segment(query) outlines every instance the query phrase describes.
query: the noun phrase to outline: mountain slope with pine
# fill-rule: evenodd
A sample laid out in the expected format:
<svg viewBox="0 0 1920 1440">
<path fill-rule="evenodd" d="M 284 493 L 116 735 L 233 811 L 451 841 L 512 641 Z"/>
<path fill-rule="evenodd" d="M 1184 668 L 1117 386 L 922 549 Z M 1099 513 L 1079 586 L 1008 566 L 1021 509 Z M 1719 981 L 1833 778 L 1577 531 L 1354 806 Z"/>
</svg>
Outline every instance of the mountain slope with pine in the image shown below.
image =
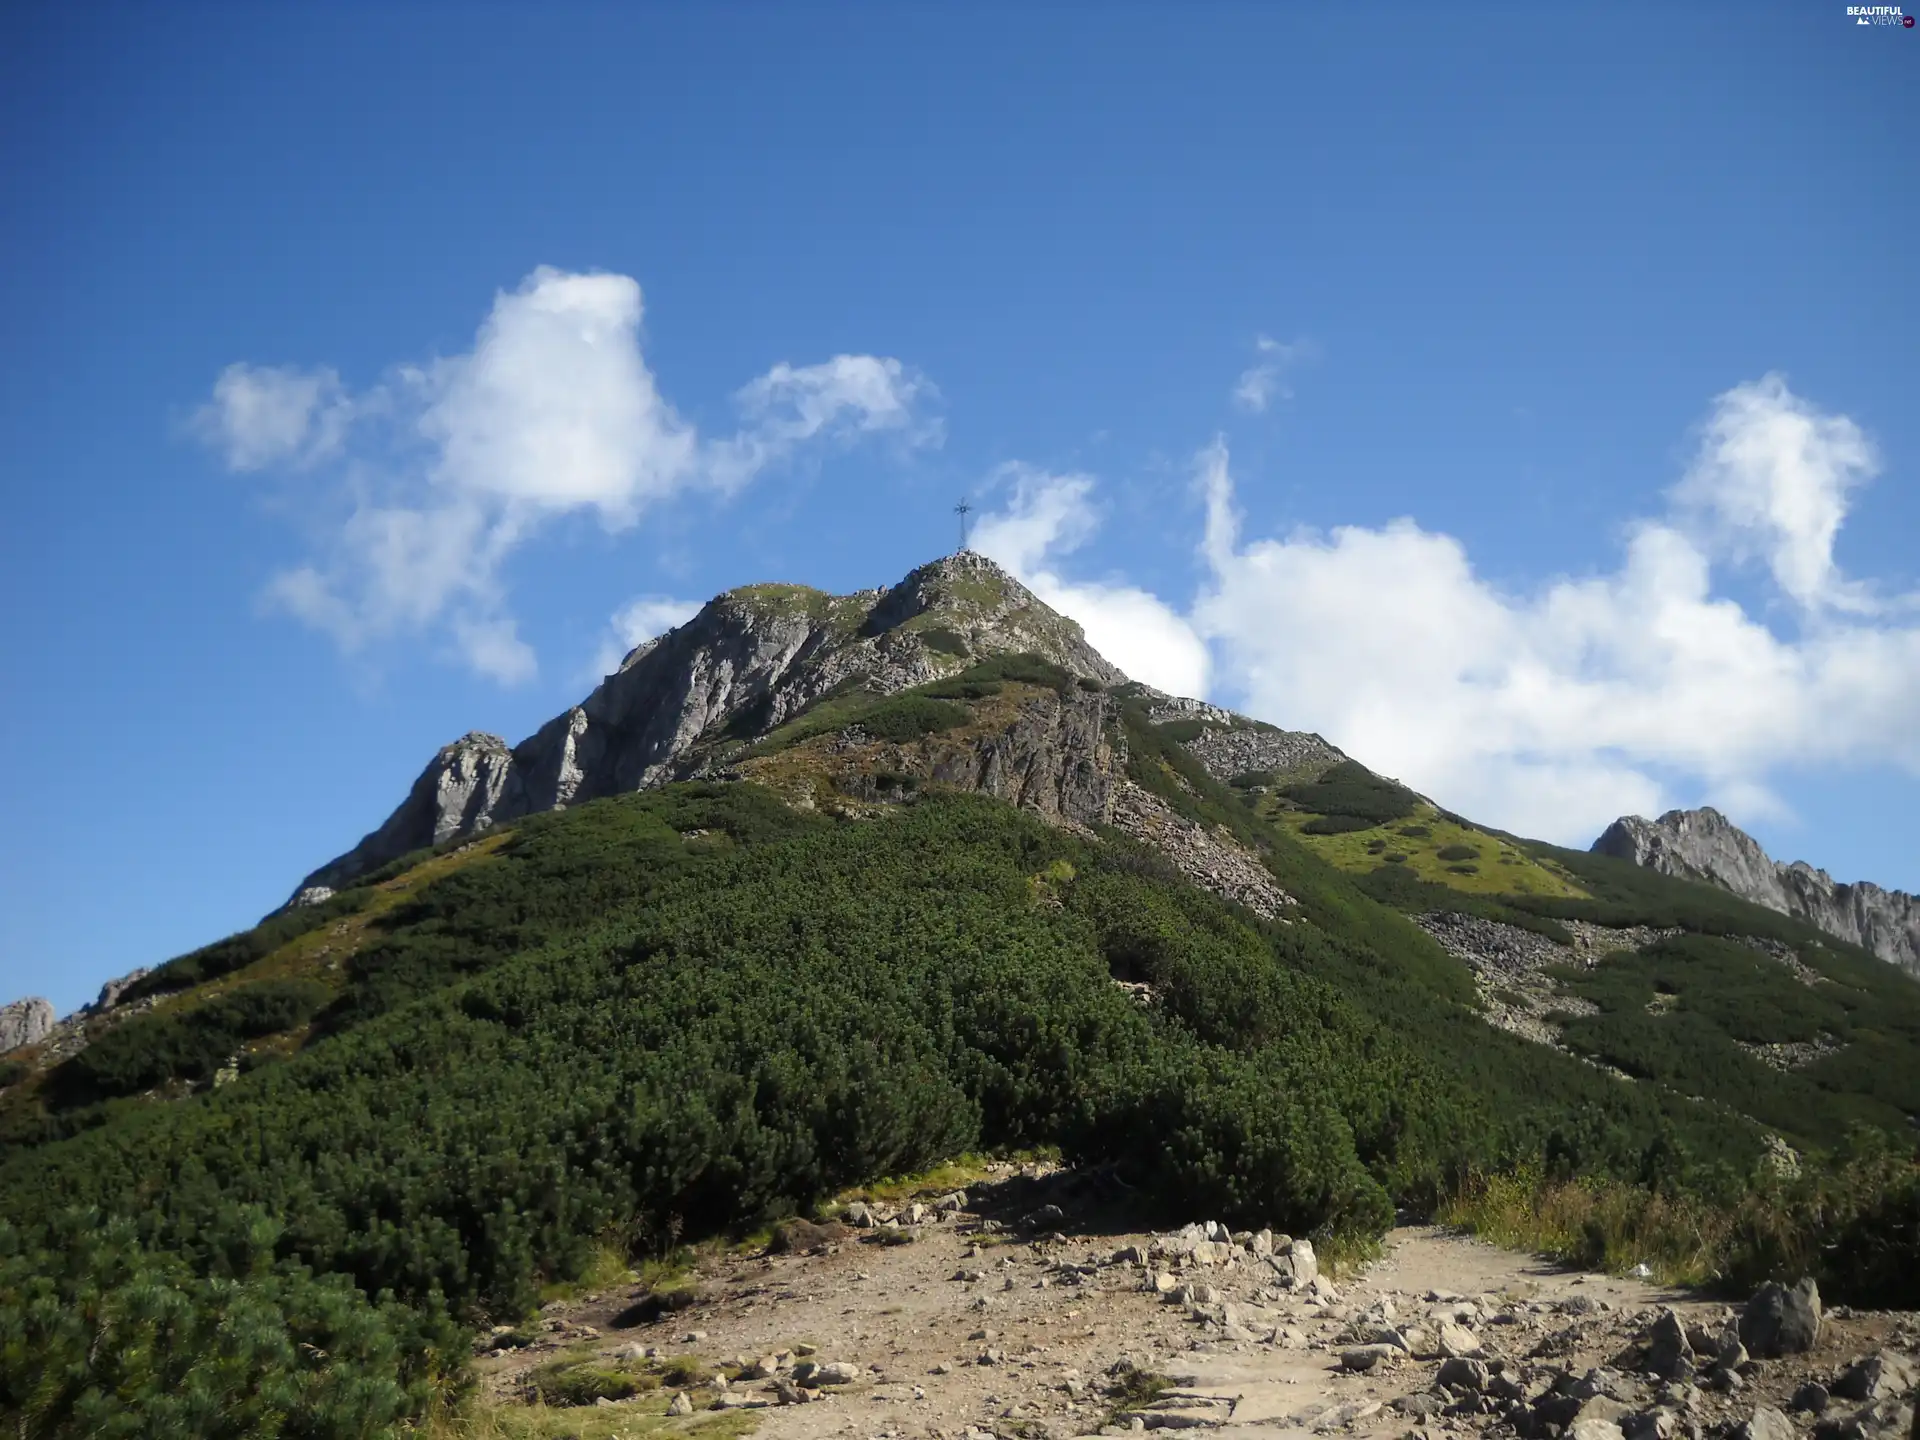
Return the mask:
<svg viewBox="0 0 1920 1440">
<path fill-rule="evenodd" d="M 229 1367 L 192 1370 L 264 1433 L 373 1434 L 458 1392 L 472 1329 L 521 1319 L 547 1286 L 584 1275 L 608 1249 L 631 1260 L 809 1211 L 841 1188 L 983 1148 L 1046 1147 L 1111 1179 L 1156 1219 L 1204 1214 L 1362 1247 L 1403 1208 L 1427 1212 L 1493 1174 L 1600 1186 L 1646 1234 L 1690 1205 L 1727 1217 L 1715 1262 L 1728 1281 L 1812 1268 L 1837 1296 L 1910 1302 L 1920 1260 L 1912 1128 L 1920 1109 L 1920 989 L 1861 950 L 1711 887 L 1481 829 L 1307 736 L 1127 682 L 1078 631 L 990 562 L 965 553 L 853 597 L 775 585 L 734 590 L 633 655 L 584 702 L 518 745 L 474 735 L 440 752 L 391 818 L 255 928 L 157 966 L 0 1060 L 0 1413 L 53 1417 L 36 1433 L 83 1434 L 104 1373 L 147 1406 L 185 1403 L 186 1346 L 232 1354 Z M 156 1293 L 168 1295 L 177 1341 L 141 1328 Z"/>
</svg>

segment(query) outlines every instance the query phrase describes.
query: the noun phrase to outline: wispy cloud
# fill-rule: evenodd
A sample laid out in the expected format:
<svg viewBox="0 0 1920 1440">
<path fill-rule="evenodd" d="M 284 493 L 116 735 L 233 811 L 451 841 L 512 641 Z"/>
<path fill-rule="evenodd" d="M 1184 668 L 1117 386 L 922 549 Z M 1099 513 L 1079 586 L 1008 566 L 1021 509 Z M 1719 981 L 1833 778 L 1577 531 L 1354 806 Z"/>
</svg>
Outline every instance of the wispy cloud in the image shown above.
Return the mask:
<svg viewBox="0 0 1920 1440">
<path fill-rule="evenodd" d="M 1256 362 L 1241 373 L 1232 391 L 1233 402 L 1241 409 L 1253 413 L 1265 412 L 1274 399 L 1292 399 L 1293 393 L 1288 378 L 1292 368 L 1316 358 L 1317 350 L 1311 341 L 1305 340 L 1283 343 L 1263 334 L 1255 340 Z"/>
<path fill-rule="evenodd" d="M 222 373 L 193 427 L 234 470 L 327 469 L 336 516 L 313 558 L 274 577 L 267 598 L 352 651 L 394 636 L 439 631 L 472 668 L 507 684 L 530 677 L 537 665 L 508 612 L 501 572 L 506 558 L 558 517 L 587 512 L 611 533 L 633 527 L 648 509 L 688 492 L 732 492 L 809 446 L 890 433 L 906 444 L 937 443 L 938 427 L 920 412 L 932 389 L 896 359 L 844 354 L 808 367 L 781 362 L 736 393 L 741 425 L 733 435 L 707 439 L 662 396 L 641 347 L 641 287 L 626 275 L 570 273 L 542 267 L 496 299 L 468 352 L 401 368 L 367 392 L 350 395 L 333 371 L 236 365 Z"/>
<path fill-rule="evenodd" d="M 195 412 L 191 427 L 196 435 L 220 451 L 228 466 L 237 471 L 255 471 L 277 465 L 308 466 L 338 454 L 352 415 L 352 407 L 337 374 L 329 368 L 306 371 L 284 367 L 253 366 L 242 362 L 229 365 L 216 380 L 210 399 Z"/>
<path fill-rule="evenodd" d="M 700 603 L 659 595 L 644 595 L 632 599 L 610 617 L 605 638 L 597 654 L 591 679 L 596 681 L 615 672 L 634 649 L 690 620 L 701 608 Z"/>
</svg>

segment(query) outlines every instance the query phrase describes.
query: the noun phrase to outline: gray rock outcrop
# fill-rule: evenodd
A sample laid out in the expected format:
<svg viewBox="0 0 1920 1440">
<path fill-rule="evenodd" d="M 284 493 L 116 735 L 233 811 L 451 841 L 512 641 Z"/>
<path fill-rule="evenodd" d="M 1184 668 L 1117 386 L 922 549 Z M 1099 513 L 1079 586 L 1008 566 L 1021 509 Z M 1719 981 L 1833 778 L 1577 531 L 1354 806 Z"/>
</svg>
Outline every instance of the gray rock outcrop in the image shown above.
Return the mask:
<svg viewBox="0 0 1920 1440">
<path fill-rule="evenodd" d="M 1782 863 L 1772 860 L 1759 843 L 1712 808 L 1669 811 L 1654 822 L 1637 816 L 1620 817 L 1594 843 L 1591 849 L 1672 876 L 1709 883 L 1762 906 L 1802 920 L 1838 938 L 1859 945 L 1920 979 L 1920 896 L 1885 889 L 1869 882 L 1837 883 L 1826 873 L 1802 862 Z"/>
<path fill-rule="evenodd" d="M 857 684 L 882 695 L 955 672 L 993 654 L 1034 653 L 1103 686 L 1125 683 L 1126 677 L 1089 646 L 1078 625 L 1050 609 L 1008 573 L 983 556 L 966 551 L 922 566 L 892 588 L 837 596 L 795 585 L 753 585 L 715 597 L 689 622 L 637 648 L 581 704 L 557 716 L 517 746 L 490 734 L 471 733 L 439 751 L 388 820 L 350 851 L 307 876 L 295 890 L 338 888 L 394 858 L 535 813 L 682 779 L 700 768 L 696 752 L 732 735 L 746 740 L 766 733 L 828 693 Z"/>
<path fill-rule="evenodd" d="M 131 971 L 104 983 L 95 1001 L 81 1013 L 91 1016 L 103 1014 L 113 1010 L 119 1005 L 125 993 L 137 982 L 151 973 L 150 967 L 137 967 Z"/>
<path fill-rule="evenodd" d="M 0 1006 L 0 1054 L 39 1042 L 51 1032 L 57 1020 L 51 1002 L 41 997 L 30 997 Z"/>
</svg>

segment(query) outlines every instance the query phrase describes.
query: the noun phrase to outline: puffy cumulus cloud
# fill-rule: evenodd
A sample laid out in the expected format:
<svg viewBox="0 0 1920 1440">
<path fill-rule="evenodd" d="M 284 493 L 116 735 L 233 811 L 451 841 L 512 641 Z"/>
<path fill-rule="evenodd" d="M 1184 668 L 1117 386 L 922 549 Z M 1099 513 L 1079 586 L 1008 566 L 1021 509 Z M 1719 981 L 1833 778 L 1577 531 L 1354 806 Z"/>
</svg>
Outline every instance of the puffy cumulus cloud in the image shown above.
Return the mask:
<svg viewBox="0 0 1920 1440">
<path fill-rule="evenodd" d="M 642 291 L 630 277 L 607 274 L 570 274 L 542 267 L 513 292 L 499 295 L 470 352 L 407 374 L 424 403 L 417 429 L 437 450 L 430 479 L 442 491 L 533 512 L 593 508 L 611 529 L 631 525 L 644 505 L 673 493 L 693 478 L 701 457 L 695 430 L 663 400 L 639 349 Z"/>
<path fill-rule="evenodd" d="M 1316 352 L 1311 342 L 1306 340 L 1284 343 L 1262 334 L 1255 341 L 1256 362 L 1241 373 L 1232 392 L 1232 400 L 1238 408 L 1253 413 L 1264 412 L 1275 398 L 1292 399 L 1293 392 L 1286 378 L 1291 368 L 1313 358 Z"/>
<path fill-rule="evenodd" d="M 204 441 L 220 451 L 230 469 L 253 471 L 280 464 L 309 465 L 337 453 L 352 413 L 337 373 L 329 369 L 305 371 L 289 367 L 270 367 L 236 363 L 228 366 L 215 381 L 210 399 L 195 412 L 190 427 Z"/>
<path fill-rule="evenodd" d="M 592 679 L 597 680 L 614 673 L 632 650 L 690 620 L 701 608 L 700 603 L 659 595 L 643 595 L 630 601 L 610 617 L 607 634 L 597 654 Z"/>
<path fill-rule="evenodd" d="M 1846 513 L 1848 492 L 1870 480 L 1878 470 L 1874 450 L 1856 424 L 1844 415 L 1826 415 L 1790 392 L 1782 375 L 1770 374 L 1759 381 L 1741 385 L 1718 397 L 1706 422 L 1698 457 L 1674 492 L 1674 500 L 1710 544 L 1734 558 L 1764 560 L 1779 588 L 1802 606 L 1828 605 L 1857 610 L 1872 608 L 1863 588 L 1840 579 L 1833 558 L 1833 545 Z"/>
<path fill-rule="evenodd" d="M 730 492 L 814 441 L 892 432 L 909 444 L 932 443 L 939 434 L 915 409 L 931 390 L 896 360 L 846 354 L 806 368 L 781 363 L 737 393 L 741 427 L 731 436 L 706 439 L 661 394 L 641 348 L 642 292 L 631 277 L 541 268 L 496 299 L 468 352 L 397 370 L 369 392 L 350 396 L 333 373 L 236 365 L 223 372 L 194 426 L 235 470 L 334 465 L 340 483 L 329 492 L 336 514 L 314 558 L 275 577 L 266 598 L 353 649 L 397 636 L 439 630 L 475 670 L 508 684 L 532 676 L 536 660 L 507 613 L 501 569 L 509 555 L 558 517 L 584 513 L 613 533 L 634 526 L 647 509 L 691 491 Z"/>
<path fill-rule="evenodd" d="M 1615 570 L 1508 593 L 1477 573 L 1460 542 L 1407 521 L 1253 540 L 1241 535 L 1225 445 L 1203 451 L 1197 468 L 1208 508 L 1203 553 L 1209 577 L 1188 618 L 1215 648 L 1223 698 L 1276 723 L 1319 731 L 1361 759 L 1460 810 L 1517 831 L 1582 843 L 1620 812 L 1658 813 L 1674 785 L 1750 817 L 1776 807 L 1766 779 L 1786 764 L 1882 762 L 1920 773 L 1920 628 L 1877 620 L 1904 605 L 1867 610 L 1862 589 L 1839 574 L 1832 552 L 1850 490 L 1872 474 L 1872 454 L 1852 421 L 1817 411 L 1773 376 L 1718 396 L 1669 513 L 1631 526 Z M 1783 636 L 1713 589 L 1715 561 L 1761 557 L 1797 622 Z"/>
<path fill-rule="evenodd" d="M 1090 645 L 1132 677 L 1176 694 L 1204 695 L 1210 678 L 1207 647 L 1188 622 L 1171 607 L 1145 590 L 1119 583 L 1069 582 L 1055 569 L 1058 559 L 1083 545 L 1095 532 L 1099 521 L 1093 502 L 1094 479 L 1082 474 L 1055 474 L 1016 464 L 997 471 L 992 483 L 1010 491 L 1004 508 L 985 514 L 974 529 L 970 547 L 1008 567 L 1044 602 L 1081 624 Z"/>
</svg>

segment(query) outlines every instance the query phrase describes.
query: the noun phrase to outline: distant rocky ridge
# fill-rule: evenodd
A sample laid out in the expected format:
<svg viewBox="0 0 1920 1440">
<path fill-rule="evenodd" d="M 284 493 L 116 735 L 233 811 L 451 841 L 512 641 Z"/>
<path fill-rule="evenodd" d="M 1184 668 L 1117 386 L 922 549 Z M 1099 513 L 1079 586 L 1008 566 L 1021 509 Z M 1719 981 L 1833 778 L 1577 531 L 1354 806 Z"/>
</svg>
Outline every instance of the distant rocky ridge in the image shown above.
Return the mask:
<svg viewBox="0 0 1920 1440">
<path fill-rule="evenodd" d="M 57 1018 L 51 1002 L 42 997 L 26 997 L 0 1006 L 0 1056 L 16 1049 L 52 1041 L 50 1049 L 78 1048 L 87 1022 L 117 1009 L 126 990 L 136 981 L 150 973 L 149 968 L 141 967 L 105 983 L 95 1001 L 64 1018 Z"/>
<path fill-rule="evenodd" d="M 1711 807 L 1692 810 L 1672 810 L 1653 822 L 1638 816 L 1620 817 L 1593 843 L 1592 851 L 1627 860 L 1666 875 L 1710 883 L 1770 909 L 1801 919 L 1843 940 L 1862 946 L 1920 979 L 1920 897 L 1865 882 L 1837 883 L 1825 872 L 1802 862 L 1782 863 L 1771 860 L 1759 843 Z"/>
</svg>

